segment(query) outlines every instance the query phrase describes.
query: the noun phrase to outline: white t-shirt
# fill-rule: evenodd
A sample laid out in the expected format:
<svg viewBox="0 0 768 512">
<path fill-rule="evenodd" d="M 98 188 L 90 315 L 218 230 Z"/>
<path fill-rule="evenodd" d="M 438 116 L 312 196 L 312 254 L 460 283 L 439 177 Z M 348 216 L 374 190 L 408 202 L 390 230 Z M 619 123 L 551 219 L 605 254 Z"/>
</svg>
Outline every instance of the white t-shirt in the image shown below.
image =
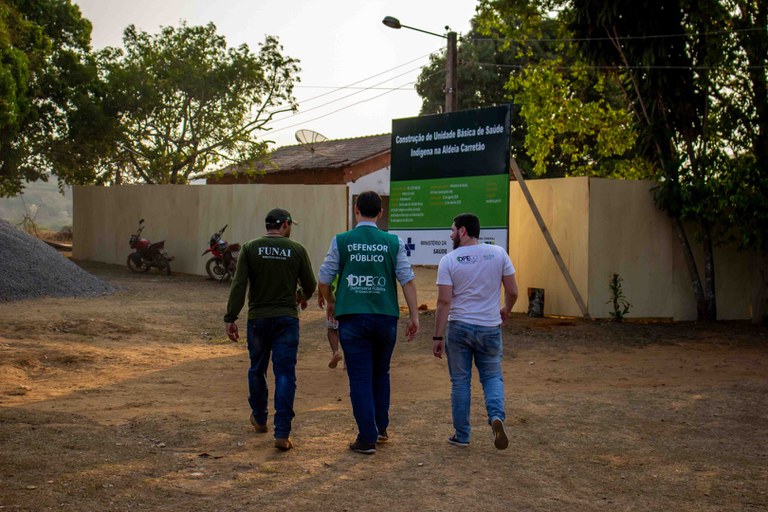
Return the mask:
<svg viewBox="0 0 768 512">
<path fill-rule="evenodd" d="M 460 247 L 442 257 L 438 267 L 437 285 L 452 285 L 452 301 L 448 319 L 483 326 L 501 325 L 500 308 L 502 277 L 514 274 L 515 270 L 507 253 L 500 246 L 481 244 Z"/>
</svg>

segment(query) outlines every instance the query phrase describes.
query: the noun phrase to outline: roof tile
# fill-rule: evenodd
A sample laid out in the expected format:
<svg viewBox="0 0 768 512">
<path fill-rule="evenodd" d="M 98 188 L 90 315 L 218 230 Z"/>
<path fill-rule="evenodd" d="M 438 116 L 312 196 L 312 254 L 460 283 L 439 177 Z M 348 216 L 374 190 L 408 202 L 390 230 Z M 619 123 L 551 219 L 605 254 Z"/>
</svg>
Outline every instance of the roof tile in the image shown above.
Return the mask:
<svg viewBox="0 0 768 512">
<path fill-rule="evenodd" d="M 389 152 L 391 148 L 391 134 L 374 135 L 344 139 L 328 140 L 307 145 L 300 145 L 284 146 L 276 149 L 270 155 L 270 163 L 266 164 L 264 170 L 269 173 L 298 170 L 344 168 L 380 155 Z M 232 166 L 224 170 L 224 174 L 230 174 L 235 170 Z M 242 166 L 237 168 L 242 172 Z"/>
</svg>

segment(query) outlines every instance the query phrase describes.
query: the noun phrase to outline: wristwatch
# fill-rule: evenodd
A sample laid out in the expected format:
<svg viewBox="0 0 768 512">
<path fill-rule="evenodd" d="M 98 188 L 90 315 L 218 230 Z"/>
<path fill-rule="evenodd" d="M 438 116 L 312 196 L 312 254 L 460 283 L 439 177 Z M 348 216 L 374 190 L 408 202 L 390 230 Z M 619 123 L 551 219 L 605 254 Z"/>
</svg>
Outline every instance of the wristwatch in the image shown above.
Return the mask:
<svg viewBox="0 0 768 512">
<path fill-rule="evenodd" d="M 433 341 L 443 341 L 443 336 L 433 336 Z"/>
</svg>

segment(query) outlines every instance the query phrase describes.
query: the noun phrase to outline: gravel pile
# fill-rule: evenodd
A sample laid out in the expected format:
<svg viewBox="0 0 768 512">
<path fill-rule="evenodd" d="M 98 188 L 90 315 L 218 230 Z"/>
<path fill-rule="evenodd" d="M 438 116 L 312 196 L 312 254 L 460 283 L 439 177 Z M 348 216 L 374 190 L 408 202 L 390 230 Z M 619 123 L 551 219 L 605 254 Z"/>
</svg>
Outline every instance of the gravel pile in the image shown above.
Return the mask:
<svg viewBox="0 0 768 512">
<path fill-rule="evenodd" d="M 113 293 L 115 288 L 83 270 L 41 240 L 27 234 L 5 221 L 0 220 L 0 302 L 39 297 L 60 296 L 87 297 Z"/>
</svg>

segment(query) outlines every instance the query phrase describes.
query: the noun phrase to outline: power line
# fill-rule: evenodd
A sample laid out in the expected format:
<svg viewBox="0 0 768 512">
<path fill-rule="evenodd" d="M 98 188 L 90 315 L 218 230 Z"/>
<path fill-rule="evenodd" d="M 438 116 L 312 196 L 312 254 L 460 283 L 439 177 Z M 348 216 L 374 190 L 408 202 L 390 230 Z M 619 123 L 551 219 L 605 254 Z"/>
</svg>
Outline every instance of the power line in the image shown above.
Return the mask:
<svg viewBox="0 0 768 512">
<path fill-rule="evenodd" d="M 421 69 L 421 67 L 411 69 L 393 77 L 388 78 L 371 86 L 360 89 L 355 92 L 346 95 L 323 104 L 305 110 L 300 113 L 304 113 L 315 110 L 339 101 L 343 100 L 374 88 L 385 83 Z M 399 88 L 390 89 L 390 91 L 394 90 L 398 90 Z"/>
<path fill-rule="evenodd" d="M 489 66 L 498 68 L 526 70 L 527 69 L 553 69 L 564 70 L 579 69 L 602 70 L 683 70 L 705 71 L 729 70 L 733 67 L 723 66 L 716 67 L 708 66 L 673 66 L 669 65 L 665 66 L 641 65 L 627 66 L 623 65 L 615 66 L 607 66 L 585 65 L 574 66 L 538 64 L 534 65 L 489 63 L 481 62 L 474 63 L 468 63 L 474 66 Z M 755 65 L 753 66 L 743 66 L 743 69 L 767 69 L 768 65 Z M 461 67 L 469 67 L 469 65 L 465 65 Z"/>
<path fill-rule="evenodd" d="M 358 94 L 371 90 L 384 90 L 387 92 L 393 92 L 397 90 L 409 90 L 401 86 L 394 88 L 379 88 L 380 85 L 422 68 L 422 66 L 408 70 L 408 71 L 366 87 L 354 87 L 358 85 L 423 59 L 432 55 L 439 51 L 434 51 L 391 68 L 343 86 L 335 88 L 327 92 L 300 101 L 301 104 L 305 104 L 347 89 L 355 90 L 356 92 L 347 95 L 325 103 L 297 113 L 270 121 L 266 126 L 269 126 L 282 121 L 332 104 Z M 278 130 L 272 130 L 268 133 L 273 133 Z"/>
<path fill-rule="evenodd" d="M 296 86 L 293 88 L 310 89 L 332 89 L 336 91 L 345 90 L 401 90 L 398 88 L 370 87 L 361 87 L 327 86 Z"/>
<path fill-rule="evenodd" d="M 306 123 L 318 120 L 338 112 L 359 104 L 376 99 L 389 93 L 401 90 L 412 90 L 411 86 L 416 82 L 409 82 L 393 88 L 383 88 L 377 87 L 383 84 L 423 68 L 423 66 L 412 68 L 398 75 L 385 79 L 370 86 L 362 87 L 353 87 L 356 85 L 370 80 L 412 63 L 423 59 L 438 52 L 434 51 L 384 71 L 330 91 L 302 101 L 305 103 L 327 96 L 345 89 L 352 89 L 356 91 L 354 92 L 308 109 L 268 122 L 267 126 L 273 125 L 280 122 L 333 104 L 364 92 L 375 90 L 384 90 L 385 92 L 376 96 L 354 103 L 318 117 L 303 122 Z M 262 135 L 257 135 L 256 138 L 287 129 L 299 125 L 289 125 L 291 126 L 269 130 Z"/>
<path fill-rule="evenodd" d="M 386 91 L 378 95 L 368 98 L 359 101 L 319 116 L 280 128 L 270 130 L 261 134 L 257 134 L 254 138 L 261 138 L 274 133 L 280 132 L 285 130 L 303 125 L 307 123 L 319 120 L 357 105 L 377 99 L 390 93 L 400 89 L 407 85 L 415 83 L 416 82 L 410 82 L 400 86 L 398 88 Z M 300 115 L 299 113 L 294 115 Z M 288 118 L 284 118 L 283 120 Z"/>
<path fill-rule="evenodd" d="M 404 84 L 375 96 L 361 100 L 357 102 L 350 104 L 314 118 L 280 128 L 270 130 L 262 134 L 258 134 L 254 137 L 259 138 L 264 137 L 268 135 L 286 130 L 292 128 L 300 126 L 307 123 L 319 120 L 357 105 L 374 100 L 398 90 L 404 90 L 408 86 L 412 86 L 417 82 L 413 81 Z M 279 121 L 290 119 L 290 117 L 285 118 Z M 442 72 L 442 71 L 431 74 L 433 75 Z"/>
<path fill-rule="evenodd" d="M 336 90 L 325 93 L 303 100 L 301 102 L 307 103 L 331 94 L 339 90 L 348 89 L 352 88 L 357 85 L 385 74 L 423 59 L 437 53 L 437 50 L 429 53 L 394 67 L 346 85 L 337 88 Z"/>
<path fill-rule="evenodd" d="M 744 29 L 712 31 L 691 33 L 675 34 L 644 35 L 638 36 L 619 36 L 615 38 L 609 37 L 561 38 L 526 38 L 525 42 L 566 42 L 589 41 L 621 41 L 642 40 L 676 38 L 687 38 L 697 36 L 707 36 L 727 34 L 728 35 L 734 35 L 742 33 L 765 31 L 765 28 L 754 27 Z M 519 42 L 519 39 L 511 38 L 497 38 L 469 37 L 465 39 L 476 41 L 501 42 Z"/>
<path fill-rule="evenodd" d="M 365 92 L 381 84 L 408 74 L 421 68 L 414 68 L 394 77 L 389 78 L 370 87 L 364 88 L 344 96 L 316 106 L 273 121 L 267 124 L 267 126 L 293 117 L 299 115 L 303 115 L 307 113 L 333 104 Z M 351 106 L 367 101 L 398 90 L 403 90 L 401 85 L 396 88 L 387 89 L 386 92 L 378 96 L 350 105 Z M 305 122 L 308 122 L 316 120 L 326 116 L 322 116 L 319 118 L 312 119 Z M 272 133 L 279 130 L 271 130 Z M 337 111 L 331 112 L 332 113 L 339 112 Z"/>
<path fill-rule="evenodd" d="M 314 118 L 265 132 L 257 138 L 322 119 L 357 105 L 377 99 L 398 90 L 410 90 L 416 82 L 409 82 L 393 88 L 378 87 L 387 82 L 422 68 L 415 68 L 388 79 L 369 86 L 356 87 L 360 84 L 442 51 L 441 49 L 409 61 L 390 69 L 340 87 L 320 86 L 297 86 L 297 88 L 316 89 L 329 88 L 329 91 L 307 99 L 300 103 L 305 104 L 344 90 L 353 90 L 354 92 L 300 112 L 273 121 L 267 124 L 272 125 L 339 102 L 367 91 L 384 91 L 383 93 L 355 102 Z M 708 35 L 733 34 L 756 31 L 761 29 L 755 28 L 748 29 L 713 31 L 694 34 L 676 34 L 633 36 L 626 36 L 615 38 L 550 38 L 528 39 L 529 42 L 566 42 L 589 41 L 605 41 L 616 40 L 623 41 L 686 37 L 694 35 Z M 555 69 L 632 70 L 664 69 L 669 70 L 715 70 L 723 68 L 696 66 L 554 66 Z M 486 63 L 481 62 L 472 64 L 507 69 L 523 69 L 552 68 L 552 66 L 538 66 L 507 64 Z M 471 38 L 475 41 L 513 42 L 516 39 L 504 38 Z M 746 66 L 745 69 L 762 69 L 766 66 Z"/>
</svg>

